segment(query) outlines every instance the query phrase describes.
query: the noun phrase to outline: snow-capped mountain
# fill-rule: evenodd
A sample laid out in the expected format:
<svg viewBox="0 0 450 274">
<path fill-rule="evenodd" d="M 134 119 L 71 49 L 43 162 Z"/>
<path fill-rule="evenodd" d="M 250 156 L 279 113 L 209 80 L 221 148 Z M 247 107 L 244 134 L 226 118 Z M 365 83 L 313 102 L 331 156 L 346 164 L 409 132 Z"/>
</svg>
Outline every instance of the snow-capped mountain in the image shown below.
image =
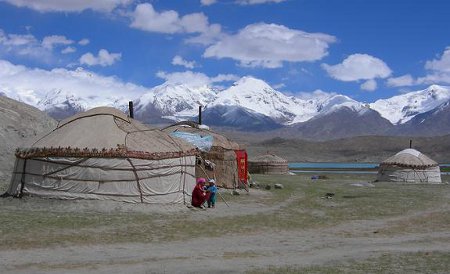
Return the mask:
<svg viewBox="0 0 450 274">
<path fill-rule="evenodd" d="M 261 80 L 250 77 L 243 77 L 229 88 L 220 92 L 217 98 L 207 107 L 213 107 L 218 105 L 225 106 L 240 106 L 272 118 L 278 122 L 283 123 L 288 123 L 292 121 L 301 110 L 299 108 L 295 98 L 289 97 L 280 92 L 276 91 L 265 82 Z"/>
<path fill-rule="evenodd" d="M 323 115 L 337 110 L 343 107 L 347 107 L 356 111 L 364 110 L 364 105 L 346 96 L 342 95 L 327 93 L 319 91 L 313 94 L 317 96 L 308 96 L 305 98 L 288 96 L 274 89 L 262 80 L 247 76 L 234 83 L 233 86 L 220 92 L 217 97 L 208 107 L 213 107 L 218 105 L 225 106 L 241 106 L 253 111 L 267 116 L 282 124 L 288 125 L 306 121 L 318 115 Z"/>
<path fill-rule="evenodd" d="M 152 89 L 140 97 L 135 102 L 135 108 L 136 116 L 147 123 L 162 118 L 175 121 L 193 117 L 198 114 L 198 106 L 200 105 L 204 106 L 214 101 L 217 96 L 216 91 L 206 86 L 195 87 L 191 87 L 184 85 L 163 84 Z"/>
<path fill-rule="evenodd" d="M 431 85 L 431 86 L 423 90 L 407 93 L 386 99 L 382 99 L 370 104 L 371 108 L 377 111 L 385 118 L 394 124 L 403 124 L 409 121 L 417 115 L 423 113 L 430 111 L 450 100 L 450 87 L 446 87 L 435 85 Z"/>
<path fill-rule="evenodd" d="M 403 94 L 386 99 L 381 99 L 369 104 L 361 103 L 345 95 L 324 92 L 319 90 L 309 93 L 302 93 L 295 96 L 289 96 L 276 90 L 262 80 L 247 76 L 240 79 L 231 86 L 220 91 L 207 86 L 199 86 L 177 85 L 166 83 L 150 89 L 127 83 L 126 85 L 119 83 L 113 78 L 101 78 L 101 85 L 94 85 L 91 78 L 100 76 L 87 74 L 82 71 L 63 71 L 61 78 L 47 84 L 36 82 L 17 84 L 12 80 L 5 82 L 0 81 L 0 94 L 26 103 L 45 111 L 55 118 L 60 119 L 97 106 L 112 106 L 125 111 L 131 99 L 135 104 L 135 118 L 148 123 L 170 123 L 181 120 L 194 119 L 198 114 L 198 106 L 203 105 L 205 114 L 204 121 L 211 125 L 229 126 L 239 128 L 243 128 L 251 124 L 254 130 L 266 130 L 283 126 L 302 125 L 298 128 L 310 129 L 317 128 L 316 123 L 326 124 L 337 117 L 354 121 L 353 125 L 359 124 L 358 119 L 374 126 L 378 125 L 390 132 L 398 132 L 386 125 L 386 121 L 394 125 L 406 125 L 400 128 L 409 132 L 420 125 L 433 125 L 426 119 L 436 119 L 448 112 L 448 102 L 450 102 L 450 87 L 433 85 L 426 89 Z M 75 81 L 79 84 L 75 90 L 70 83 Z M 383 130 L 377 130 L 376 134 L 382 134 Z M 328 126 L 329 132 L 333 131 L 333 127 Z M 120 93 L 126 88 L 127 94 Z M 438 111 L 440 107 L 446 111 Z M 441 132 L 439 129 L 431 132 Z M 339 130 L 347 130 L 343 127 Z M 372 129 L 367 133 L 373 133 Z"/>
</svg>

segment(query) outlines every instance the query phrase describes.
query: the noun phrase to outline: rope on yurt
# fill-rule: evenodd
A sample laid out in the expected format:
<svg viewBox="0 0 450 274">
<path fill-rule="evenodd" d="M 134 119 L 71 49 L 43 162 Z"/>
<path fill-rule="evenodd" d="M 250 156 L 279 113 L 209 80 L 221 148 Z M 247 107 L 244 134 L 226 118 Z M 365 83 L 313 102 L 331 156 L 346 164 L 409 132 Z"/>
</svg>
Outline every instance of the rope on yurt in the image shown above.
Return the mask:
<svg viewBox="0 0 450 274">
<path fill-rule="evenodd" d="M 80 163 L 84 162 L 89 159 L 88 158 L 84 158 L 80 160 L 70 164 L 65 167 L 64 167 L 60 169 L 58 169 L 49 173 L 44 174 L 41 176 L 46 177 L 47 177 L 54 174 L 59 172 L 65 170 L 74 166 L 78 166 Z M 46 162 L 50 162 L 48 161 L 43 161 Z"/>
<path fill-rule="evenodd" d="M 186 204 L 185 197 L 187 195 L 185 189 L 186 179 L 187 169 L 186 156 L 181 156 L 180 158 L 180 164 L 183 164 L 181 163 L 182 159 L 181 158 L 184 158 L 184 168 L 185 170 L 183 172 L 183 166 L 181 166 L 180 171 L 181 175 L 180 180 L 182 180 L 183 181 L 179 183 L 182 183 L 183 187 L 183 203 Z M 183 149 L 181 145 L 169 134 L 168 135 L 168 136 L 172 141 L 173 144 L 178 147 L 180 151 L 183 151 Z M 195 179 L 195 174 L 194 177 Z M 184 176 L 183 174 L 184 172 Z M 195 169 L 195 166 L 194 167 Z"/>
<path fill-rule="evenodd" d="M 23 169 L 22 170 L 21 181 L 21 185 L 20 190 L 18 196 L 20 199 L 23 195 L 23 190 L 25 186 L 25 177 L 26 171 L 27 159 L 24 159 Z"/>
<path fill-rule="evenodd" d="M 143 203 L 143 196 L 140 184 L 139 178 L 136 170 L 135 167 L 132 162 L 129 158 L 126 158 L 132 168 L 133 172 L 135 176 L 138 189 L 139 190 L 141 203 Z"/>
</svg>

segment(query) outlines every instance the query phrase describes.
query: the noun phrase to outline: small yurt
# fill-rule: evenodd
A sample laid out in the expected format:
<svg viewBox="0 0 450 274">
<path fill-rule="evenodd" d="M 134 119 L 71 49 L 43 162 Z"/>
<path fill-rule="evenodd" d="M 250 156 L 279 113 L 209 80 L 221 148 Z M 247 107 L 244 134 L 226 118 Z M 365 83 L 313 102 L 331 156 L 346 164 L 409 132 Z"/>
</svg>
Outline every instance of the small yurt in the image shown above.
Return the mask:
<svg viewBox="0 0 450 274">
<path fill-rule="evenodd" d="M 265 154 L 249 159 L 248 165 L 249 173 L 262 174 L 289 174 L 288 161 L 280 157 L 273 154 Z"/>
<path fill-rule="evenodd" d="M 206 126 L 190 121 L 183 121 L 170 126 L 163 129 L 163 131 L 169 133 L 172 137 L 186 141 L 192 144 L 200 150 L 197 159 L 196 171 L 195 173 L 197 177 L 214 178 L 218 186 L 226 188 L 234 188 L 245 187 L 247 182 L 247 153 L 235 142 L 230 140 L 224 136 L 210 130 Z"/>
<path fill-rule="evenodd" d="M 414 149 L 409 148 L 401 151 L 391 157 L 380 163 L 379 169 L 377 177 L 377 181 L 403 182 L 408 183 L 441 183 L 441 178 L 440 169 L 438 163 L 434 161 L 422 153 Z"/>
<path fill-rule="evenodd" d="M 28 146 L 19 148 L 16 152 L 16 162 L 12 180 L 7 194 L 13 196 L 28 195 L 64 199 L 82 199 L 111 200 L 135 203 L 189 203 L 191 194 L 195 184 L 195 161 L 196 149 L 188 143 L 173 138 L 165 133 L 142 124 L 116 109 L 108 107 L 99 107 L 70 117 L 60 122 L 54 130 Z"/>
</svg>

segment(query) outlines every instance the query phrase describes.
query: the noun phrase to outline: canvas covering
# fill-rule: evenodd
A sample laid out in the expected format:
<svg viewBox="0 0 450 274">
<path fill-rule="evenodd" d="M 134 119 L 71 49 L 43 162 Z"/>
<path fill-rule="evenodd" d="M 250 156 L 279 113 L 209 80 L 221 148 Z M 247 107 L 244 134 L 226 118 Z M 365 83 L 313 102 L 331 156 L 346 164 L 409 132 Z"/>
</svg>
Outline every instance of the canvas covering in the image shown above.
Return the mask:
<svg viewBox="0 0 450 274">
<path fill-rule="evenodd" d="M 16 163 L 11 183 L 7 193 L 11 195 L 20 195 L 27 194 L 52 198 L 71 199 L 81 198 L 85 199 L 112 200 L 136 203 L 185 203 L 190 201 L 189 197 L 195 185 L 195 160 L 196 150 L 192 145 L 176 139 L 157 129 L 150 128 L 128 117 L 118 110 L 111 108 L 96 108 L 84 113 L 76 115 L 59 123 L 57 128 L 40 139 L 35 141 L 28 147 L 18 149 L 16 156 Z"/>
<path fill-rule="evenodd" d="M 235 151 L 241 149 L 237 143 L 230 140 L 224 136 L 207 129 L 199 128 L 198 124 L 194 122 L 181 122 L 181 123 L 170 126 L 162 130 L 168 133 L 179 132 L 185 132 L 197 135 L 203 137 L 208 136 L 212 136 L 213 140 L 211 148 L 207 151 L 200 151 L 200 161 L 209 161 L 215 164 L 214 170 L 208 169 L 204 164 L 204 162 L 196 166 L 196 176 L 199 177 L 214 178 L 218 186 L 229 188 L 234 188 L 239 187 L 239 181 L 238 168 Z"/>
<path fill-rule="evenodd" d="M 409 183 L 441 183 L 441 178 L 440 171 L 439 167 L 431 167 L 423 169 L 417 169 L 407 168 L 399 166 L 384 166 L 380 168 L 377 178 L 377 181 L 400 182 Z"/>
</svg>

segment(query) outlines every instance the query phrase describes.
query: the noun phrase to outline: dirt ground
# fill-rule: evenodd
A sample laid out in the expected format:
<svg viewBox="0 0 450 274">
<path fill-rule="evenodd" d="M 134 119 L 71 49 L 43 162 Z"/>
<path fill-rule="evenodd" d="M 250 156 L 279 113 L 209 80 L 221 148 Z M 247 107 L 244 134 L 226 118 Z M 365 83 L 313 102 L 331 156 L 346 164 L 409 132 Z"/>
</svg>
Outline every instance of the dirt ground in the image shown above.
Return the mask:
<svg viewBox="0 0 450 274">
<path fill-rule="evenodd" d="M 245 193 L 237 197 L 227 196 L 229 207 L 220 201 L 216 209 L 191 209 L 181 205 L 154 206 L 125 204 L 110 202 L 80 201 L 59 201 L 30 198 L 21 200 L 8 198 L 0 200 L 0 207 L 3 212 L 20 210 L 40 213 L 44 211 L 63 212 L 67 214 L 82 212 L 96 214 L 143 214 L 149 218 L 155 217 L 160 221 L 173 214 L 184 217 L 179 221 L 211 225 L 223 219 L 249 218 L 249 226 L 241 233 L 223 226 L 223 233 L 210 235 L 206 234 L 168 241 L 119 242 L 82 244 L 52 243 L 47 247 L 41 246 L 10 248 L 2 244 L 0 248 L 0 268 L 2 273 L 240 273 L 251 271 L 285 272 L 294 273 L 310 266 L 332 266 L 342 264 L 349 264 L 348 269 L 356 262 L 366 262 L 387 254 L 393 255 L 400 254 L 444 254 L 443 258 L 450 259 L 450 223 L 437 220 L 441 227 L 435 229 L 429 226 L 425 229 L 411 227 L 437 216 L 444 216 L 450 213 L 448 185 L 442 203 L 422 207 L 418 210 L 406 210 L 404 214 L 395 214 L 380 218 L 368 217 L 330 224 L 324 219 L 328 213 L 319 209 L 307 212 L 325 224 L 302 228 L 279 229 L 281 228 L 261 229 L 252 224 L 251 218 L 255 216 L 275 216 L 271 214 L 283 214 L 285 208 L 297 208 L 298 212 L 302 212 L 300 201 L 302 194 L 289 196 L 279 202 L 266 202 L 272 198 L 274 192 L 256 189 L 252 189 L 249 195 Z M 441 270 L 450 267 L 450 260 L 446 260 L 436 271 L 431 270 L 427 273 L 446 273 Z M 326 201 L 317 199 L 318 203 L 328 203 L 328 208 L 339 207 L 339 201 Z M 103 227 L 93 227 L 94 233 L 109 232 Z M 430 266 L 414 269 L 409 273 L 421 273 Z M 407 273 L 403 269 L 391 269 L 390 273 Z M 361 271 L 382 274 L 383 270 Z M 371 190 L 367 186 L 364 193 Z M 37 235 L 43 235 L 41 229 Z M 21 234 L 20 228 L 16 233 Z"/>
</svg>

